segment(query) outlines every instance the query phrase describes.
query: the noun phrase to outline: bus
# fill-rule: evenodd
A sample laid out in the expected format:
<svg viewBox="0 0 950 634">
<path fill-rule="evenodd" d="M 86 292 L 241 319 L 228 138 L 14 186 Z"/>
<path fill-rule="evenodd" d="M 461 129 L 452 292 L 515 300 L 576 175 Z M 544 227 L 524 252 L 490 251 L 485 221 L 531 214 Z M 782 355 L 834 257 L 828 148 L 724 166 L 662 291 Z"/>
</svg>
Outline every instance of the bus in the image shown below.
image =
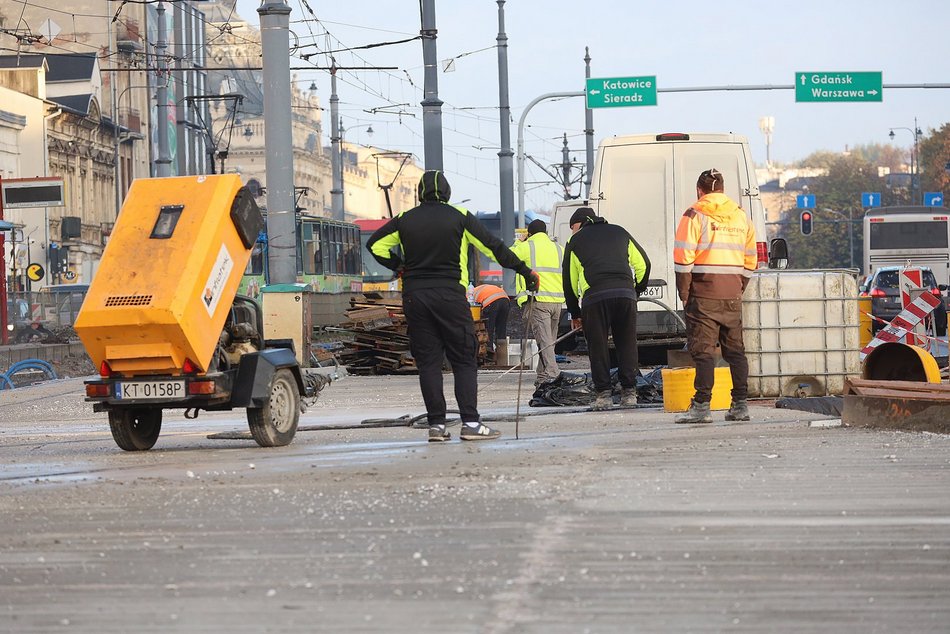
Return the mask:
<svg viewBox="0 0 950 634">
<path fill-rule="evenodd" d="M 872 277 L 878 268 L 888 266 L 929 266 L 940 285 L 950 284 L 950 210 L 942 207 L 906 206 L 877 208 L 867 211 L 864 217 L 864 273 Z"/>
<path fill-rule="evenodd" d="M 388 222 L 388 218 L 382 219 L 358 219 L 354 222 L 359 228 L 360 235 L 362 262 L 362 288 L 364 292 L 380 292 L 386 294 L 401 292 L 401 279 L 397 278 L 394 272 L 379 263 L 367 249 L 367 242 L 374 232 Z"/>
<path fill-rule="evenodd" d="M 360 246 L 360 230 L 356 224 L 302 214 L 297 217 L 296 272 L 296 282 L 306 284 L 314 294 L 313 319 L 316 324 L 338 323 L 342 318 L 342 311 L 348 309 L 350 298 L 362 292 L 362 260 Z M 262 287 L 271 282 L 268 267 L 268 237 L 266 232 L 261 232 L 252 250 L 252 254 L 239 287 L 239 293 L 259 300 Z"/>
</svg>

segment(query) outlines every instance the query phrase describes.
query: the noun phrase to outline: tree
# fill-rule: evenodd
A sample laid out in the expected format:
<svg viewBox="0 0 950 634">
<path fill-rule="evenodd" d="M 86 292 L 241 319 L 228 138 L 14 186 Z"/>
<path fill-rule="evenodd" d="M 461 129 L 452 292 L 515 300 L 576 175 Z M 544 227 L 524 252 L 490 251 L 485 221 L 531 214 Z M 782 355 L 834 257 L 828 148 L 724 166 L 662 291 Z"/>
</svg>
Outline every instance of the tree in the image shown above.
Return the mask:
<svg viewBox="0 0 950 634">
<path fill-rule="evenodd" d="M 813 178 L 808 193 L 816 195 L 817 207 L 814 211 L 814 222 L 813 233 L 809 236 L 801 236 L 799 224 L 800 209 L 790 209 L 783 212 L 783 219 L 787 224 L 779 225 L 778 236 L 786 238 L 789 244 L 791 266 L 795 268 L 846 268 L 853 263 L 856 268 L 861 268 L 863 260 L 863 209 L 861 205 L 861 192 L 882 191 L 883 183 L 876 166 L 856 153 L 845 155 L 836 155 L 821 151 L 812 155 L 803 161 L 803 165 L 827 168 L 827 175 Z M 854 252 L 850 253 L 852 243 Z"/>
<path fill-rule="evenodd" d="M 921 191 L 940 192 L 944 194 L 945 206 L 947 206 L 947 197 L 950 192 L 950 172 L 947 167 L 950 163 L 950 123 L 946 123 L 941 128 L 934 130 L 919 143 L 920 158 L 919 162 Z"/>
<path fill-rule="evenodd" d="M 874 166 L 889 168 L 890 172 L 895 173 L 903 171 L 909 163 L 910 154 L 908 150 L 889 144 L 875 144 L 855 145 L 851 151 L 852 155 L 864 159 Z"/>
</svg>

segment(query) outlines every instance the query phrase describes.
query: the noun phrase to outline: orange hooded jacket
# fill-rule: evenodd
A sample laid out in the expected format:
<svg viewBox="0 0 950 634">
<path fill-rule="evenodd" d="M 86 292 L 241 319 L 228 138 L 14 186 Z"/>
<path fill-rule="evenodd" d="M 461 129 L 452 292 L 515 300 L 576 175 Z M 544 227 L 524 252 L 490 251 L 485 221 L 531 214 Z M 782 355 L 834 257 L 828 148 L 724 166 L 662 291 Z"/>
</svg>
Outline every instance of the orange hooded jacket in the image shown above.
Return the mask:
<svg viewBox="0 0 950 634">
<path fill-rule="evenodd" d="M 677 290 L 684 304 L 690 295 L 712 299 L 740 299 L 752 273 L 757 267 L 757 254 L 754 228 L 743 210 L 727 196 L 720 191 L 704 195 L 685 212 L 681 219 L 676 232 L 673 254 Z"/>
</svg>

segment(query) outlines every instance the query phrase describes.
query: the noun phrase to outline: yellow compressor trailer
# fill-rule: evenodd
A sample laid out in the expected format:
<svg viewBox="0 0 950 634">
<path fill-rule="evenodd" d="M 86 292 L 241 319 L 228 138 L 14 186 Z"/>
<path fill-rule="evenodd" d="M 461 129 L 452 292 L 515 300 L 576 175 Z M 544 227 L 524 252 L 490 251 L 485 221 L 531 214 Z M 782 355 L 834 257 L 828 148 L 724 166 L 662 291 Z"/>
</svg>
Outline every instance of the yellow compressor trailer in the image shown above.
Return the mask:
<svg viewBox="0 0 950 634">
<path fill-rule="evenodd" d="M 74 326 L 101 377 L 86 382 L 86 396 L 97 412 L 107 411 L 113 438 L 121 449 L 132 451 L 151 449 L 160 434 L 163 409 L 184 408 L 186 417 L 194 419 L 199 411 L 246 408 L 250 433 L 261 447 L 290 444 L 296 432 L 302 399 L 313 397 L 324 383 L 302 374 L 290 340 L 264 340 L 262 309 L 253 299 L 235 295 L 255 241 L 263 225 L 262 214 L 236 174 L 134 180 Z"/>
</svg>

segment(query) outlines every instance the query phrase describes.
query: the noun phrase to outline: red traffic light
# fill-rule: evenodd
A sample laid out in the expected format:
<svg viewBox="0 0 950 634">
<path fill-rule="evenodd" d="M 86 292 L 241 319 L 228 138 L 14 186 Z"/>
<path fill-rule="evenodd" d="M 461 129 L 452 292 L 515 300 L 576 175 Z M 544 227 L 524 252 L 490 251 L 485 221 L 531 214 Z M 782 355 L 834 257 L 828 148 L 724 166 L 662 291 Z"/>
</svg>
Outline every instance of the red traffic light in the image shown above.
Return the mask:
<svg viewBox="0 0 950 634">
<path fill-rule="evenodd" d="M 800 216 L 800 230 L 803 235 L 810 235 L 812 232 L 812 223 L 813 217 L 811 212 L 807 211 L 803 211 Z"/>
</svg>

